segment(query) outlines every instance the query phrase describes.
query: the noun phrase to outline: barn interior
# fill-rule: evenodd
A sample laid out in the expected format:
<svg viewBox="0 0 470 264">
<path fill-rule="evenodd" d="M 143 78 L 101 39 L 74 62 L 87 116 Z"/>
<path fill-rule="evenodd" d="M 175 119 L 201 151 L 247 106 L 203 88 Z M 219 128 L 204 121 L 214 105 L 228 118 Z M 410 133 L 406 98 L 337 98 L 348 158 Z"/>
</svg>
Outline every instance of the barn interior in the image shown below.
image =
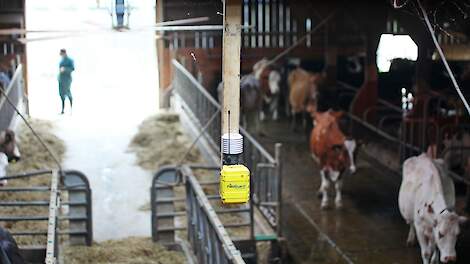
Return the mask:
<svg viewBox="0 0 470 264">
<path fill-rule="evenodd" d="M 469 110 L 465 101 L 470 95 L 469 68 L 470 2 L 466 0 L 382 0 L 378 1 L 308 0 L 158 0 L 154 1 L 0 0 L 0 83 L 3 91 L 0 100 L 0 130 L 10 129 L 20 134 L 21 115 L 50 122 L 57 137 L 63 140 L 66 149 L 59 165 L 38 166 L 42 171 L 21 171 L 2 177 L 12 182 L 21 174 L 31 177 L 43 173 L 51 173 L 51 180 L 58 176 L 57 188 L 62 190 L 62 205 L 56 205 L 58 227 L 51 231 L 31 225 L 19 230 L 13 222 L 41 222 L 51 225 L 51 216 L 29 208 L 52 205 L 49 196 L 30 201 L 0 195 L 0 224 L 17 240 L 22 256 L 32 263 L 55 263 L 113 263 L 110 259 L 78 260 L 65 253 L 71 251 L 78 255 L 99 244 L 136 237 L 152 239 L 152 245 L 161 245 L 186 257 L 185 263 L 419 263 L 422 257 L 419 245 L 406 245 L 409 227 L 400 214 L 398 199 L 404 162 L 411 157 L 425 153 L 444 162 L 446 176 L 453 180 L 456 204 L 451 209 L 464 217 L 470 213 L 470 151 Z M 229 64 L 239 64 L 240 79 L 254 74 L 262 93 L 254 116 L 243 115 L 243 98 L 240 133 L 245 137 L 243 162 L 251 171 L 250 203 L 231 207 L 219 203 L 220 140 L 224 110 L 221 81 L 233 76 L 223 70 Z M 317 191 L 321 184 L 320 163 L 312 158 L 311 139 L 315 115 L 330 111 L 342 111 L 339 126 L 347 138 L 356 140 L 358 146 L 355 156 L 357 172 L 344 172 L 342 209 L 323 209 Z M 153 124 L 171 131 L 159 138 L 151 131 L 147 143 L 154 160 L 163 152 L 173 153 L 157 166 L 142 166 L 130 143 L 154 115 L 166 116 Z M 76 65 L 72 85 L 74 104 L 73 113 L 66 103 L 66 115 L 61 116 L 57 82 L 59 51 L 66 48 Z M 302 99 L 300 112 L 293 106 L 291 74 L 300 68 L 310 75 L 315 92 Z M 463 224 L 456 245 L 457 263 L 469 263 L 470 228 Z M 54 187 L 35 186 L 30 180 L 26 186 L 0 186 L 0 193 L 42 191 L 53 197 Z M 239 40 L 228 43 L 224 38 L 229 35 L 232 22 Z M 271 72 L 279 73 L 278 90 L 271 90 Z M 136 263 L 145 250 L 129 257 L 124 263 Z M 179 263 L 175 260 L 159 260 L 151 253 L 154 263 Z M 176 112 L 181 128 L 169 124 Z M 181 154 L 172 148 L 186 140 Z M 239 44 L 239 53 L 223 53 Z M 268 64 L 257 72 L 259 61 Z M 13 214 L 6 209 L 19 207 Z M 180 133 L 190 139 L 180 139 Z"/>
</svg>

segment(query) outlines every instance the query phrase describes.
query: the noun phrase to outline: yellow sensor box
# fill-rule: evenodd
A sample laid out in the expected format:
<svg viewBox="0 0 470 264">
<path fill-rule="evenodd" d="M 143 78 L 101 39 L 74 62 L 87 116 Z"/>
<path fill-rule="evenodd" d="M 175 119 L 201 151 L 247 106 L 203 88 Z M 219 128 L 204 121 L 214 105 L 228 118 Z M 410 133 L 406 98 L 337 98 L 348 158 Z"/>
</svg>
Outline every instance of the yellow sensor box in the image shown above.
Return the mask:
<svg viewBox="0 0 470 264">
<path fill-rule="evenodd" d="M 238 204 L 245 203 L 249 201 L 250 191 L 250 174 L 249 170 L 246 166 L 242 165 L 223 165 L 220 175 L 220 194 L 222 203 L 227 204 Z"/>
</svg>

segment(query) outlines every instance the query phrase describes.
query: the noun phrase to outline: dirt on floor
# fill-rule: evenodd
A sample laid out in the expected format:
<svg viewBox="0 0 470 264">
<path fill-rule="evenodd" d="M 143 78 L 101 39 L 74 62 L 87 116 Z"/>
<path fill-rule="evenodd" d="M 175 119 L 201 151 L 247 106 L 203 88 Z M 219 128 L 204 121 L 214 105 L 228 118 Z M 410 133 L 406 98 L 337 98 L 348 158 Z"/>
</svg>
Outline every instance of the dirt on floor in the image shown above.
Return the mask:
<svg viewBox="0 0 470 264">
<path fill-rule="evenodd" d="M 8 175 L 18 174 L 46 169 L 58 168 L 51 157 L 37 140 L 29 128 L 22 124 L 18 127 L 17 138 L 17 142 L 19 150 L 21 154 L 21 159 L 14 163 L 10 163 L 7 170 Z M 61 163 L 65 152 L 65 143 L 52 132 L 54 128 L 52 123 L 42 120 L 32 119 L 30 123 L 37 133 L 55 154 Z M 0 208 L 0 215 L 5 216 L 48 216 L 48 206 L 30 206 L 28 207 L 4 207 Z M 49 198 L 49 192 L 31 192 L 27 193 L 11 192 L 0 192 L 0 201 L 47 201 Z M 16 222 L 0 222 L 0 225 L 10 231 L 47 231 L 47 221 L 18 221 Z M 19 187 L 50 186 L 51 173 L 36 177 L 14 180 L 10 180 L 5 188 Z M 16 237 L 18 245 L 45 245 L 46 241 L 46 236 L 38 236 L 30 237 L 26 236 Z"/>
<path fill-rule="evenodd" d="M 85 264 L 89 263 L 98 264 L 112 263 L 119 264 L 129 263 L 136 264 L 173 264 L 186 263 L 186 260 L 183 254 L 179 252 L 169 250 L 159 244 L 152 242 L 150 238 L 143 238 L 132 237 L 120 240 L 112 240 L 96 243 L 92 247 L 80 246 L 73 246 L 67 247 L 64 251 L 64 264 Z"/>
</svg>

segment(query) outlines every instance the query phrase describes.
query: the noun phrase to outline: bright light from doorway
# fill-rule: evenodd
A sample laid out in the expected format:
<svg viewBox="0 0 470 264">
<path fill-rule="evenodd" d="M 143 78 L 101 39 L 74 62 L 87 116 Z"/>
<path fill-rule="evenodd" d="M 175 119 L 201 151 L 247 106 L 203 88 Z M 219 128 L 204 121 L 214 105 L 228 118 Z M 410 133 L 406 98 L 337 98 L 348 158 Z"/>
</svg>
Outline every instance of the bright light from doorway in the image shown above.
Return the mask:
<svg viewBox="0 0 470 264">
<path fill-rule="evenodd" d="M 409 35 L 404 35 L 382 34 L 380 40 L 378 47 L 377 54 L 377 65 L 380 72 L 388 72 L 390 68 L 392 60 L 396 58 L 410 59 L 415 61 L 417 59 L 418 51 L 417 45 L 416 45 Z"/>
</svg>

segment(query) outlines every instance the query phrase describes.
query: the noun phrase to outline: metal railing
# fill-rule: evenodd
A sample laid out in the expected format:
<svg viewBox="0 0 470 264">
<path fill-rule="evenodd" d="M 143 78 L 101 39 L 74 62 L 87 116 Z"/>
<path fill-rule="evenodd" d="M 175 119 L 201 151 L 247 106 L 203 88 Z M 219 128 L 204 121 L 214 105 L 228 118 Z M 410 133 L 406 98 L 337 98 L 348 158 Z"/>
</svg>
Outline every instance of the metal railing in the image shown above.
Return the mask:
<svg viewBox="0 0 470 264">
<path fill-rule="evenodd" d="M 470 182 L 467 175 L 469 171 L 462 171 L 468 165 L 466 158 L 470 157 L 470 147 L 461 145 L 446 147 L 444 141 L 451 135 L 467 133 L 470 131 L 470 125 L 460 124 L 455 116 L 450 124 L 441 125 L 438 121 L 429 116 L 430 108 L 430 104 L 432 100 L 437 101 L 437 109 L 443 104 L 444 98 L 437 96 L 433 96 L 426 99 L 422 107 L 424 116 L 420 118 L 408 118 L 399 107 L 392 104 L 382 99 L 378 99 L 378 105 L 367 109 L 362 117 L 348 113 L 348 117 L 353 124 L 352 134 L 358 134 L 358 127 L 371 131 L 377 136 L 376 139 L 385 140 L 389 146 L 397 146 L 397 152 L 393 153 L 399 163 L 396 168 L 389 168 L 401 175 L 401 166 L 404 160 L 410 157 L 427 151 L 427 147 L 433 144 L 438 158 L 444 158 L 451 167 L 446 168 L 447 174 L 455 181 L 466 185 L 470 193 Z M 385 109 L 384 113 L 379 111 L 378 122 L 372 123 L 367 120 L 367 112 L 379 109 Z M 394 134 L 386 131 L 385 125 L 388 120 L 399 121 L 392 127 L 397 128 Z M 338 82 L 343 89 L 343 94 L 358 90 L 357 89 L 344 83 Z M 466 210 L 470 211 L 470 195 L 469 193 L 467 201 Z M 454 167 L 459 167 L 461 171 L 457 173 L 453 171 Z M 381 163 L 381 158 L 374 158 L 377 162 Z M 390 164 L 382 164 L 388 167 Z"/>
<path fill-rule="evenodd" d="M 241 264 L 245 263 L 240 252 L 235 246 L 210 203 L 201 186 L 194 175 L 186 175 L 186 197 L 188 229 L 188 238 L 197 258 L 198 263 L 217 264 L 233 263 L 234 264 Z"/>
<path fill-rule="evenodd" d="M 12 213 L 6 214 L 0 216 L 0 222 L 12 223 L 20 221 L 25 222 L 36 223 L 40 222 L 44 223 L 47 229 L 43 230 L 15 230 L 10 232 L 13 237 L 45 237 L 47 241 L 45 245 L 34 245 L 33 250 L 44 247 L 46 251 L 46 263 L 55 263 L 58 254 L 59 246 L 59 238 L 63 236 L 67 236 L 72 244 L 79 244 L 91 246 L 93 240 L 92 225 L 92 208 L 91 191 L 88 180 L 85 175 L 78 171 L 70 170 L 64 171 L 42 170 L 21 174 L 8 176 L 0 178 L 0 180 L 5 180 L 12 181 L 20 179 L 29 179 L 37 177 L 47 177 L 47 174 L 52 174 L 50 186 L 8 187 L 8 185 L 0 188 L 0 193 L 20 193 L 26 195 L 44 193 L 45 195 L 49 194 L 49 199 L 39 198 L 23 200 L 0 200 L 0 208 L 9 208 Z M 12 208 L 17 208 L 20 212 L 23 208 L 40 207 L 49 209 L 47 214 L 33 215 L 17 215 Z M 69 225 L 61 225 L 62 222 L 67 222 Z"/>
<path fill-rule="evenodd" d="M 10 99 L 15 106 L 18 106 L 22 101 L 24 93 L 23 88 L 24 84 L 23 73 L 23 68 L 22 64 L 19 64 L 16 69 L 10 83 L 6 89 L 5 93 Z M 13 107 L 7 103 L 6 104 L 6 99 L 2 96 L 0 96 L 0 131 L 9 128 L 13 120 L 16 113 Z"/>
<path fill-rule="evenodd" d="M 282 209 L 281 205 L 282 197 L 282 191 L 281 150 L 281 144 L 276 144 L 274 157 L 250 134 L 245 129 L 241 128 L 240 131 L 244 138 L 244 151 L 242 159 L 244 164 L 249 168 L 252 175 L 252 204 L 257 207 L 280 238 L 282 234 L 282 227 L 281 223 L 282 215 Z M 174 69 L 174 77 L 172 85 L 178 97 L 182 99 L 183 108 L 193 122 L 197 127 L 202 128 L 209 120 L 213 114 L 222 107 L 192 75 L 185 67 L 175 60 L 172 61 Z M 221 119 L 219 114 L 208 126 L 204 136 L 209 143 L 214 153 L 220 153 Z"/>
<path fill-rule="evenodd" d="M 188 192 L 185 196 L 175 190 L 175 188 L 183 188 L 187 182 L 188 176 L 193 176 L 193 169 L 206 175 L 215 174 L 221 169 L 219 167 L 200 165 L 184 165 L 182 166 L 162 166 L 153 178 L 151 190 L 151 223 L 152 237 L 153 241 L 158 242 L 170 247 L 174 247 L 178 244 L 177 231 L 189 230 L 191 227 L 184 221 L 180 221 L 186 217 L 191 218 L 188 209 L 190 204 L 186 203 L 186 211 L 177 206 L 178 203 L 188 202 Z M 246 228 L 243 237 L 234 237 L 236 246 L 240 246 L 240 250 L 244 259 L 256 259 L 256 251 L 254 237 L 254 231 L 253 212 L 250 205 L 241 205 L 237 207 L 224 208 L 215 203 L 212 208 L 215 214 L 220 216 L 231 215 L 226 219 L 239 219 L 243 221 L 235 222 L 225 223 L 224 228 L 230 231 L 234 231 L 241 228 Z M 220 200 L 220 196 L 212 192 L 217 189 L 219 182 L 208 179 L 203 181 L 198 181 L 198 185 L 207 190 L 211 190 L 211 193 L 204 193 L 205 199 L 211 202 L 215 202 Z M 193 221 L 199 221 L 199 219 Z"/>
</svg>

